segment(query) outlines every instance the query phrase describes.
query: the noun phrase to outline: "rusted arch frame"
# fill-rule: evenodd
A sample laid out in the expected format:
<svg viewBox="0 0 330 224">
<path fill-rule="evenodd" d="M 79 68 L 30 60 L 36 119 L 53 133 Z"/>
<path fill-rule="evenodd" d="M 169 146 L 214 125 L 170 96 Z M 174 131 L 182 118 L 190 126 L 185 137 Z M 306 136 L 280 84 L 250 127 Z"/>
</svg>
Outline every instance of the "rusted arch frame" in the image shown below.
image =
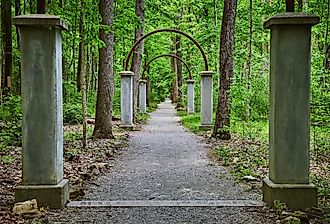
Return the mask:
<svg viewBox="0 0 330 224">
<path fill-rule="evenodd" d="M 186 62 L 176 55 L 172 54 L 161 54 L 163 55 L 159 55 L 150 60 L 144 67 L 144 69 L 142 75 L 142 79 L 143 79 L 146 77 L 144 76 L 145 72 L 152 62 L 160 58 L 165 57 L 169 57 L 174 58 L 182 62 L 186 68 L 188 72 L 188 79 L 192 79 L 191 71 L 190 71 L 189 67 Z"/>
<path fill-rule="evenodd" d="M 179 30 L 173 29 L 159 29 L 148 33 L 140 38 L 140 39 L 136 41 L 130 50 L 126 59 L 125 65 L 125 69 L 126 71 L 128 70 L 129 62 L 135 49 L 139 44 L 140 42 L 148 37 L 157 33 L 165 32 L 176 33 L 184 36 L 193 42 L 197 47 L 201 53 L 203 58 L 205 67 L 205 71 L 208 71 L 208 63 L 206 55 L 200 44 L 192 37 L 189 35 Z"/>
</svg>

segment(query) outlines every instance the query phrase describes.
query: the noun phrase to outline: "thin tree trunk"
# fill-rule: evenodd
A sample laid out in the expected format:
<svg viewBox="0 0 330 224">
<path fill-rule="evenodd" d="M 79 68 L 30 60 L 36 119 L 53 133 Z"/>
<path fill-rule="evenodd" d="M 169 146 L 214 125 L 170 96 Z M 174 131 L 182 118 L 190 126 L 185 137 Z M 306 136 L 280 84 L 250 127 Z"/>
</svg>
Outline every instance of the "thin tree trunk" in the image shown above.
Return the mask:
<svg viewBox="0 0 330 224">
<path fill-rule="evenodd" d="M 327 11 L 327 20 L 326 25 L 325 40 L 324 47 L 323 49 L 325 54 L 325 58 L 324 61 L 325 59 L 324 65 L 326 69 L 330 69 L 330 64 L 329 60 L 330 56 L 330 51 L 328 41 L 329 26 L 330 14 L 330 0 L 328 0 Z"/>
<path fill-rule="evenodd" d="M 294 8 L 294 0 L 286 0 L 286 12 L 294 12 L 295 11 Z"/>
<path fill-rule="evenodd" d="M 46 4 L 45 0 L 37 0 L 37 14 L 45 14 L 46 8 Z"/>
<path fill-rule="evenodd" d="M 249 12 L 250 10 L 250 15 L 249 22 L 250 20 L 249 29 L 249 50 L 248 63 L 247 82 L 247 95 L 246 104 L 245 121 L 248 122 L 250 118 L 251 110 L 251 104 L 250 106 L 251 98 L 251 75 L 252 67 L 251 69 L 252 63 L 252 49 L 253 31 L 253 0 L 250 0 L 250 5 Z"/>
<path fill-rule="evenodd" d="M 235 23 L 236 14 L 237 2 L 236 0 L 224 0 L 223 12 L 222 25 L 220 37 L 220 78 L 218 98 L 218 104 L 216 114 L 216 118 L 212 136 L 214 137 L 218 137 L 221 139 L 230 139 L 231 137 L 229 127 L 230 129 L 230 95 L 231 79 L 233 75 L 233 51 L 234 45 Z"/>
<path fill-rule="evenodd" d="M 142 41 L 137 48 L 133 56 L 131 70 L 134 74 L 133 93 L 133 101 L 134 121 L 135 119 L 135 115 L 137 114 L 138 110 L 138 105 L 139 75 L 141 69 L 142 61 L 142 57 L 144 49 L 144 41 Z M 144 0 L 136 0 L 136 11 L 135 11 L 138 21 L 135 38 L 135 41 L 141 38 L 144 34 L 144 23 L 145 19 L 144 14 Z"/>
<path fill-rule="evenodd" d="M 301 12 L 303 11 L 303 0 L 298 0 L 298 11 Z"/>
<path fill-rule="evenodd" d="M 34 13 L 33 10 L 33 0 L 30 0 L 29 3 L 30 9 L 30 13 L 33 14 Z"/>
<path fill-rule="evenodd" d="M 178 60 L 175 59 L 176 63 L 177 84 L 178 95 L 178 99 L 177 106 L 178 108 L 182 106 L 182 85 L 183 81 L 182 72 L 182 62 Z M 181 50 L 181 37 L 178 35 L 176 35 L 175 38 L 175 54 L 180 58 L 182 57 Z M 182 19 L 183 11 L 182 7 L 179 11 L 177 19 L 177 26 L 179 27 L 181 19 Z"/>
<path fill-rule="evenodd" d="M 177 61 L 179 61 L 174 58 L 171 58 L 172 71 L 175 76 L 175 77 L 172 83 L 172 87 L 171 96 L 172 103 L 173 103 L 177 104 L 179 99 L 178 87 L 177 74 L 177 68 L 178 70 Z M 171 50 L 174 51 L 175 51 L 175 38 L 173 38 L 173 45 Z"/>
<path fill-rule="evenodd" d="M 78 55 L 78 61 L 77 74 L 77 78 L 76 83 L 77 91 L 79 92 L 81 91 L 82 75 L 83 71 L 82 71 L 84 60 L 84 39 L 83 40 L 84 32 L 84 14 L 83 9 L 81 9 L 80 14 L 80 23 L 79 27 L 80 31 L 80 37 Z M 82 8 L 84 4 L 81 0 L 81 8 Z"/>
<path fill-rule="evenodd" d="M 95 125 L 93 134 L 94 138 L 113 138 L 112 129 L 112 110 L 114 90 L 114 75 L 113 60 L 114 52 L 113 48 L 114 44 L 114 31 L 111 29 L 109 33 L 101 27 L 99 33 L 100 40 L 101 40 L 105 43 L 105 47 L 99 49 L 99 69 L 98 88 L 97 99 L 96 112 Z M 99 0 L 99 11 L 102 18 L 101 25 L 105 25 L 112 28 L 114 20 L 114 0 Z"/>
<path fill-rule="evenodd" d="M 85 56 L 85 42 L 84 21 L 84 0 L 80 0 L 80 40 L 79 49 L 78 70 L 78 74 L 80 74 L 80 80 L 82 84 L 82 107 L 83 127 L 83 148 L 86 148 L 87 144 L 87 125 L 86 121 L 87 117 L 87 96 L 86 91 L 87 93 L 86 82 L 86 77 Z"/>
<path fill-rule="evenodd" d="M 18 77 L 14 79 L 12 83 L 12 93 L 15 95 L 20 95 L 21 91 L 20 82 L 21 84 L 20 76 L 21 75 L 15 77 Z M 15 0 L 15 16 L 17 16 L 21 15 L 21 1 L 19 0 Z M 16 38 L 17 48 L 19 51 L 20 47 L 20 38 L 18 30 L 18 27 L 15 27 L 16 31 Z M 14 67 L 17 67 L 18 71 L 17 70 L 17 74 L 21 74 L 21 64 L 19 63 L 15 63 L 15 60 L 14 63 Z"/>
<path fill-rule="evenodd" d="M 11 16 L 12 18 L 11 9 L 11 0 L 4 0 L 2 1 L 1 14 L 2 18 L 1 19 L 2 25 L 1 23 L 2 31 L 3 46 L 4 56 L 4 71 L 2 79 L 3 94 L 6 95 L 9 91 L 11 87 L 12 67 L 12 23 Z"/>
</svg>

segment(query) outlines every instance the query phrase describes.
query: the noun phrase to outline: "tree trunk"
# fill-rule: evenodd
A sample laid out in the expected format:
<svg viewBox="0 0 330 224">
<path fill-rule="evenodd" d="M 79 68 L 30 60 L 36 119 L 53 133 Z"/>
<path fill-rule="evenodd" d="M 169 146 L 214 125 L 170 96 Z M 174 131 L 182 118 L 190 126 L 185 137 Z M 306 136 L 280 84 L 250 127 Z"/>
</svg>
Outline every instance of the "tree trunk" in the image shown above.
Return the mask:
<svg viewBox="0 0 330 224">
<path fill-rule="evenodd" d="M 33 0 L 29 0 L 30 12 L 31 14 L 35 13 L 33 11 Z"/>
<path fill-rule="evenodd" d="M 80 37 L 78 55 L 78 61 L 76 86 L 77 87 L 77 91 L 80 92 L 81 90 L 82 76 L 82 72 L 84 60 L 84 39 L 84 19 L 83 4 L 84 4 L 81 0 L 81 4 L 80 21 Z"/>
<path fill-rule="evenodd" d="M 178 97 L 177 105 L 177 109 L 178 108 L 182 106 L 182 85 L 183 81 L 182 72 L 182 63 L 180 60 L 176 60 L 175 58 L 176 64 L 177 85 Z M 180 58 L 182 58 L 181 49 L 180 51 L 181 45 L 181 37 L 178 35 L 176 35 L 175 38 L 175 54 Z M 183 11 L 184 10 L 180 9 L 177 19 L 177 26 L 179 26 L 182 18 Z"/>
<path fill-rule="evenodd" d="M 220 78 L 218 98 L 218 104 L 216 114 L 216 118 L 212 136 L 214 137 L 218 137 L 221 139 L 227 140 L 231 138 L 230 131 L 230 95 L 231 79 L 233 75 L 233 49 L 234 45 L 235 23 L 236 14 L 237 2 L 236 0 L 224 0 L 223 13 L 222 25 L 220 37 Z"/>
<path fill-rule="evenodd" d="M 298 11 L 301 12 L 303 11 L 303 0 L 298 0 Z"/>
<path fill-rule="evenodd" d="M 82 138 L 83 148 L 86 148 L 87 144 L 87 115 L 87 96 L 86 91 L 87 93 L 86 82 L 86 77 L 85 56 L 85 42 L 84 21 L 84 0 L 80 0 L 80 8 L 81 6 L 80 13 L 80 40 L 79 49 L 78 70 L 78 74 L 80 74 L 80 80 L 82 84 L 81 89 L 82 87 L 82 105 L 83 131 Z"/>
<path fill-rule="evenodd" d="M 2 16 L 1 20 L 2 24 L 1 23 L 2 33 L 3 44 L 4 60 L 4 71 L 2 79 L 2 83 L 3 93 L 5 95 L 7 95 L 9 91 L 11 86 L 12 68 L 12 23 L 11 16 L 12 18 L 11 9 L 11 0 L 4 0 L 2 1 L 1 10 L 1 16 Z"/>
<path fill-rule="evenodd" d="M 294 0 L 286 0 L 286 12 L 294 12 Z"/>
<path fill-rule="evenodd" d="M 46 8 L 46 4 L 45 0 L 37 0 L 37 14 L 45 14 Z"/>
<path fill-rule="evenodd" d="M 114 75 L 113 60 L 114 52 L 113 48 L 114 44 L 114 31 L 111 29 L 110 32 L 106 32 L 104 29 L 100 28 L 99 35 L 100 39 L 105 43 L 105 47 L 99 49 L 99 69 L 98 88 L 97 99 L 96 112 L 95 125 L 93 134 L 94 138 L 113 138 L 112 129 L 112 110 L 114 90 Z M 101 25 L 105 25 L 112 28 L 114 20 L 114 0 L 100 0 L 99 5 L 99 11 L 102 19 Z"/>
<path fill-rule="evenodd" d="M 131 70 L 134 74 L 133 93 L 133 103 L 134 119 L 135 121 L 135 116 L 138 110 L 138 100 L 139 80 L 139 74 L 141 69 L 142 61 L 142 57 L 144 49 L 144 42 L 143 40 L 135 50 L 132 61 Z M 144 0 L 136 0 L 136 15 L 138 19 L 137 29 L 136 30 L 135 41 L 141 38 L 144 34 L 144 23 L 145 19 L 144 14 Z"/>
<path fill-rule="evenodd" d="M 15 95 L 20 95 L 21 89 L 20 83 L 21 83 L 20 77 L 21 71 L 21 64 L 19 63 L 15 63 L 15 60 L 14 63 L 14 67 L 17 67 L 18 70 L 16 74 L 19 74 L 13 79 L 12 86 L 12 93 Z M 15 0 L 15 16 L 17 16 L 21 15 L 21 1 L 19 0 Z M 17 48 L 19 51 L 20 47 L 20 38 L 18 28 L 16 25 L 16 36 Z"/>
<path fill-rule="evenodd" d="M 177 74 L 177 68 L 178 70 L 177 62 L 179 61 L 174 58 L 171 58 L 172 71 L 174 75 L 175 73 L 175 78 L 173 80 L 171 89 L 172 89 L 171 93 L 171 97 L 172 103 L 177 104 L 179 99 L 178 87 Z M 174 38 L 173 41 L 173 46 L 171 50 L 174 51 L 175 49 L 175 39 L 177 38 Z"/>
<path fill-rule="evenodd" d="M 325 54 L 324 64 L 325 68 L 329 70 L 330 68 L 330 50 L 328 42 L 329 25 L 330 13 L 330 0 L 328 0 L 327 9 L 327 20 L 326 24 L 325 41 L 323 50 Z"/>
<path fill-rule="evenodd" d="M 253 29 L 253 0 L 250 0 L 250 5 L 249 10 L 250 14 L 249 23 L 250 21 L 249 28 L 249 50 L 248 63 L 247 80 L 246 78 L 247 86 L 247 95 L 246 104 L 245 121 L 248 122 L 250 118 L 251 110 L 251 104 L 250 106 L 251 98 L 251 84 L 252 58 L 252 47 Z"/>
</svg>

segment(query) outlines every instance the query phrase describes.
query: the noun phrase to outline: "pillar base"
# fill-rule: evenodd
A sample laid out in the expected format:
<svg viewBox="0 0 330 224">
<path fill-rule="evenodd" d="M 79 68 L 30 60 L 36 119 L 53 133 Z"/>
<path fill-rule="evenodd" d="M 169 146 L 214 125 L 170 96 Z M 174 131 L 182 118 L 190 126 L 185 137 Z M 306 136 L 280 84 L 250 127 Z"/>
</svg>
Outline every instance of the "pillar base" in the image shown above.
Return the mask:
<svg viewBox="0 0 330 224">
<path fill-rule="evenodd" d="M 20 185 L 16 187 L 15 194 L 15 202 L 22 202 L 27 200 L 36 199 L 39 207 L 48 207 L 53 209 L 57 209 L 62 208 L 65 206 L 69 199 L 69 185 L 67 179 L 63 179 L 59 184 L 55 185 Z"/>
<path fill-rule="evenodd" d="M 199 128 L 204 130 L 208 130 L 212 129 L 213 125 L 209 125 L 201 124 L 199 127 Z"/>
<path fill-rule="evenodd" d="M 273 183 L 270 179 L 266 178 L 263 181 L 263 188 L 262 186 L 263 194 L 263 201 L 268 205 L 272 207 L 274 206 L 273 201 L 278 200 L 285 203 L 289 209 L 294 210 L 309 208 L 317 206 L 317 190 L 314 184 L 277 184 Z"/>
<path fill-rule="evenodd" d="M 134 127 L 134 125 L 119 125 L 120 128 L 127 129 L 133 129 Z"/>
</svg>

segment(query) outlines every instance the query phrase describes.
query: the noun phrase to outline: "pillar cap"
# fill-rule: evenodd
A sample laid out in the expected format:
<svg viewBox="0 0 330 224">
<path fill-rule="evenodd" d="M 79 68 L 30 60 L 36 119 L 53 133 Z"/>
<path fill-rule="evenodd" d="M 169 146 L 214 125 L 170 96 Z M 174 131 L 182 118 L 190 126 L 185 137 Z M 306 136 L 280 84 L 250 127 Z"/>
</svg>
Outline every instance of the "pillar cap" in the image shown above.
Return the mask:
<svg viewBox="0 0 330 224">
<path fill-rule="evenodd" d="M 63 30 L 67 30 L 68 28 L 66 23 L 57 16 L 52 15 L 40 14 L 32 14 L 28 15 L 23 15 L 14 17 L 13 20 L 14 25 L 21 26 L 30 26 L 34 27 L 38 26 L 45 27 L 57 27 Z"/>
<path fill-rule="evenodd" d="M 142 83 L 147 83 L 147 80 L 145 79 L 140 79 L 139 82 Z"/>
<path fill-rule="evenodd" d="M 272 17 L 263 24 L 264 28 L 267 29 L 271 28 L 271 26 L 276 25 L 311 25 L 311 26 L 319 23 L 320 19 L 319 16 L 313 15 L 312 14 L 298 13 L 286 12 L 288 13 L 281 13 L 276 15 Z"/>
<path fill-rule="evenodd" d="M 214 72 L 212 71 L 203 71 L 199 74 L 202 76 L 213 76 Z"/>
<path fill-rule="evenodd" d="M 188 78 L 187 83 L 192 83 L 192 85 L 195 81 L 193 79 L 189 79 Z"/>
<path fill-rule="evenodd" d="M 134 76 L 134 73 L 131 71 L 123 71 L 118 74 L 121 76 Z"/>
</svg>

